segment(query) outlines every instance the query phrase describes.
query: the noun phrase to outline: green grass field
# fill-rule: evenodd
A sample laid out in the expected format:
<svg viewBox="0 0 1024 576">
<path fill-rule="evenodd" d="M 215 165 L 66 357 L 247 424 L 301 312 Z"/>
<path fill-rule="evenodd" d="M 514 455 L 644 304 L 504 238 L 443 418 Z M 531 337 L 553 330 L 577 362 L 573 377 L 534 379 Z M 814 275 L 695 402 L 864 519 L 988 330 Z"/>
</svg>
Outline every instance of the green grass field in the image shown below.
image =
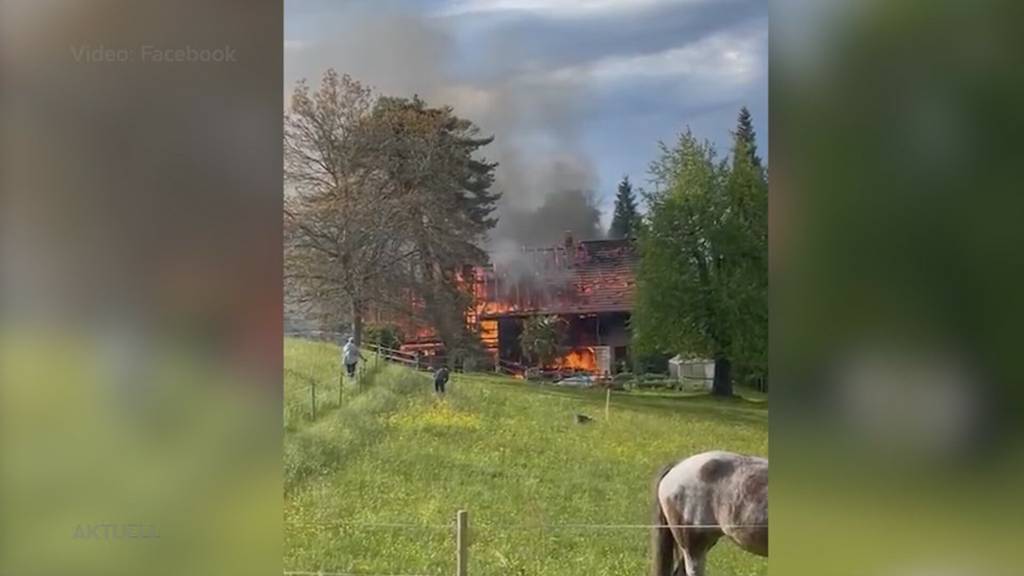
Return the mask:
<svg viewBox="0 0 1024 576">
<path fill-rule="evenodd" d="M 362 386 L 347 381 L 339 407 L 338 349 L 331 345 L 289 340 L 285 342 L 285 570 L 362 573 L 454 575 L 454 519 L 457 509 L 469 510 L 471 533 L 470 575 L 622 576 L 646 574 L 648 530 L 621 526 L 650 523 L 651 478 L 662 465 L 699 451 L 721 449 L 767 455 L 767 404 L 762 400 L 717 400 L 701 395 L 619 392 L 612 395 L 610 419 L 604 420 L 604 391 L 564 389 L 486 375 L 454 375 L 446 399 L 435 399 L 429 377 L 393 366 L 367 369 Z M 743 552 L 724 539 L 710 554 L 709 573 L 714 576 L 766 575 L 768 561 Z M 317 384 L 318 418 L 310 420 L 310 384 Z M 573 424 L 572 415 L 578 411 L 596 419 L 588 425 Z M 620 525 L 584 528 L 578 525 Z"/>
</svg>

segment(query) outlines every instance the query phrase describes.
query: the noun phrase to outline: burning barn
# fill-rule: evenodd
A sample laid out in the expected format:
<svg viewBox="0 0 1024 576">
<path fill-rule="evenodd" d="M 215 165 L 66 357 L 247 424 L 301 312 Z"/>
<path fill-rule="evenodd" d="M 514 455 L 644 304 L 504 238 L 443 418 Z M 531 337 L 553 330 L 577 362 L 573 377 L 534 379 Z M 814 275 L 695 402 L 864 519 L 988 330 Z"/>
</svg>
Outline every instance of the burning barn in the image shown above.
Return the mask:
<svg viewBox="0 0 1024 576">
<path fill-rule="evenodd" d="M 552 315 L 561 318 L 564 329 L 561 352 L 548 369 L 586 372 L 598 375 L 612 374 L 628 363 L 629 323 L 632 308 L 637 256 L 632 242 L 628 240 L 601 240 L 576 242 L 568 233 L 563 244 L 541 248 L 523 248 L 519 257 L 508 263 L 473 269 L 473 288 L 476 304 L 468 320 L 478 330 L 485 347 L 502 363 L 523 364 L 525 360 L 520 340 L 525 320 L 531 316 Z"/>
<path fill-rule="evenodd" d="M 460 272 L 461 281 L 472 295 L 472 303 L 466 313 L 467 327 L 476 332 L 492 361 L 516 372 L 528 365 L 520 340 L 526 320 L 536 316 L 557 316 L 561 321 L 563 336 L 558 356 L 543 369 L 554 372 L 581 372 L 599 376 L 613 374 L 629 363 L 629 321 L 632 309 L 637 257 L 634 245 L 630 240 L 608 240 L 576 241 L 567 233 L 564 241 L 556 246 L 522 248 L 512 257 L 503 257 L 500 263 L 480 267 L 469 266 Z M 401 351 L 416 354 L 428 365 L 436 364 L 444 354 L 444 346 L 433 329 L 413 319 L 415 315 L 390 321 L 401 326 L 404 339 Z"/>
</svg>

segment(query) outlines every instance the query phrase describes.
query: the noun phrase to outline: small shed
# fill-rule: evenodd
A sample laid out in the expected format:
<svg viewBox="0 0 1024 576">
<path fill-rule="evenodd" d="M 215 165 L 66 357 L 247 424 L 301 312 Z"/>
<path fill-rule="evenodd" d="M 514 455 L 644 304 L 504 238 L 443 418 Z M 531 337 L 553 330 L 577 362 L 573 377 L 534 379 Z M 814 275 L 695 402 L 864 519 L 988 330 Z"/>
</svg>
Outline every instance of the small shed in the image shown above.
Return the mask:
<svg viewBox="0 0 1024 576">
<path fill-rule="evenodd" d="M 680 354 L 670 359 L 668 363 L 669 371 L 671 378 L 690 385 L 699 384 L 710 389 L 714 376 L 714 361 L 706 359 L 687 357 Z"/>
</svg>

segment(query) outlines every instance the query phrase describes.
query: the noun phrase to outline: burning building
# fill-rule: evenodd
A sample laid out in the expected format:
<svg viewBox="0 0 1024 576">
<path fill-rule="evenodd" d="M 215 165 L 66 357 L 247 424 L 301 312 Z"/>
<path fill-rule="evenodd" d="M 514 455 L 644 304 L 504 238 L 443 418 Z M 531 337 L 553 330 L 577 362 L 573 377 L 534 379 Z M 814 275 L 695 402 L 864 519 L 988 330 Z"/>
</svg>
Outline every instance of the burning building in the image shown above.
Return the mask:
<svg viewBox="0 0 1024 576">
<path fill-rule="evenodd" d="M 613 374 L 628 363 L 630 337 L 629 320 L 632 309 L 637 256 L 633 243 L 628 240 L 598 240 L 576 242 L 568 233 L 563 244 L 543 248 L 527 247 L 505 264 L 470 268 L 463 273 L 471 286 L 475 303 L 467 315 L 467 323 L 477 331 L 483 344 L 495 360 L 505 365 L 524 365 L 525 361 L 520 339 L 525 321 L 532 316 L 545 315 L 556 316 L 561 319 L 564 330 L 561 350 L 556 360 L 543 368 L 555 371 L 583 372 L 599 375 Z"/>
</svg>

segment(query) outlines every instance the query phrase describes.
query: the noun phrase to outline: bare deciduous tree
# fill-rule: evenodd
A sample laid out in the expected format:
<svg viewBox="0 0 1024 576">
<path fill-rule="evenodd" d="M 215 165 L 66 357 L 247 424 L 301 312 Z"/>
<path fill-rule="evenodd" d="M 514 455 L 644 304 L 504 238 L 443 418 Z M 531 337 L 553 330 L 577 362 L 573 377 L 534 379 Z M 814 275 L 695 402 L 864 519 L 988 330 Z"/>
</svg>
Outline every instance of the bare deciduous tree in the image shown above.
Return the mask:
<svg viewBox="0 0 1024 576">
<path fill-rule="evenodd" d="M 349 319 L 356 341 L 361 340 L 363 315 L 370 299 L 379 299 L 390 290 L 389 275 L 399 273 L 402 261 L 415 256 L 415 249 L 393 232 L 407 215 L 403 192 L 391 182 L 384 171 L 374 166 L 368 118 L 374 102 L 369 90 L 350 78 L 328 70 L 318 90 L 313 94 L 304 82 L 296 88 L 285 120 L 284 141 L 286 186 L 284 214 L 286 290 L 290 298 L 304 308 L 332 322 Z"/>
<path fill-rule="evenodd" d="M 465 337 L 463 317 L 468 303 L 454 273 L 463 265 L 487 261 L 479 245 L 496 221 L 490 217 L 499 195 L 490 192 L 495 164 L 474 157 L 474 152 L 492 139 L 477 137 L 477 128 L 469 121 L 456 117 L 450 107 L 428 108 L 420 99 L 374 98 L 369 90 L 353 79 L 328 70 L 315 94 L 302 82 L 296 87 L 285 121 L 285 166 L 286 170 L 285 229 L 286 292 L 292 302 L 330 321 L 349 320 L 357 340 L 361 339 L 363 315 L 369 307 L 400 309 L 408 313 L 412 298 L 426 303 L 426 319 L 449 346 Z"/>
</svg>

